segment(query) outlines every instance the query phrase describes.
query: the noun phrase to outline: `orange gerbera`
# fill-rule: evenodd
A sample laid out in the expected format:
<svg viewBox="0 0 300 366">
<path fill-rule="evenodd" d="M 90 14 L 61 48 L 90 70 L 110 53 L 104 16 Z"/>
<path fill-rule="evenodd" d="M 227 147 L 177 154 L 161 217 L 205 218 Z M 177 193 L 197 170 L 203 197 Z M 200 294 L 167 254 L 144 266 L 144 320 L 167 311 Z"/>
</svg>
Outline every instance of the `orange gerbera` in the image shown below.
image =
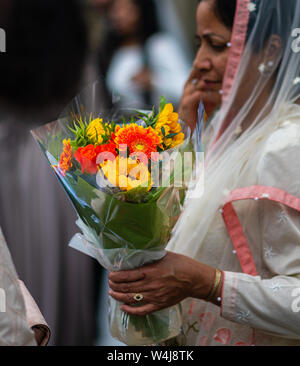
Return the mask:
<svg viewBox="0 0 300 366">
<path fill-rule="evenodd" d="M 151 158 L 151 153 L 157 152 L 157 147 L 162 141 L 161 139 L 152 127 L 145 128 L 136 124 L 132 123 L 133 124 L 126 125 L 122 127 L 117 125 L 115 132 L 115 136 L 114 141 L 120 152 L 120 145 L 126 145 L 129 149 L 129 154 L 136 154 L 140 156 L 143 154 L 149 159 Z"/>
<path fill-rule="evenodd" d="M 64 177 L 66 173 L 66 172 L 70 170 L 72 167 L 72 155 L 73 157 L 72 149 L 70 143 L 70 139 L 64 139 L 63 142 L 64 147 L 61 156 L 60 155 L 59 167 L 63 175 Z"/>
</svg>

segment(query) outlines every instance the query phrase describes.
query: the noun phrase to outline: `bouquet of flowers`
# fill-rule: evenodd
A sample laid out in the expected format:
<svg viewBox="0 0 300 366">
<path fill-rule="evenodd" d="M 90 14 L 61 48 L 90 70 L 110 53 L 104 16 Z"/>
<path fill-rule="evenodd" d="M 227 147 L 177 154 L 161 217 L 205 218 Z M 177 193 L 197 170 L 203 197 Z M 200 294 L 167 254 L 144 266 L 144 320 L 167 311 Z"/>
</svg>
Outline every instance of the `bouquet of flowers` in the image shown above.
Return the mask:
<svg viewBox="0 0 300 366">
<path fill-rule="evenodd" d="M 136 268 L 160 259 L 165 255 L 165 247 L 169 239 L 173 228 L 181 212 L 186 190 L 192 176 L 195 164 L 197 164 L 195 146 L 189 128 L 180 121 L 171 104 L 161 97 L 159 110 L 120 113 L 113 119 L 107 119 L 104 115 L 87 113 L 82 105 L 57 121 L 35 129 L 32 134 L 45 154 L 56 175 L 69 197 L 78 215 L 77 225 L 82 230 L 72 238 L 69 245 L 95 258 L 105 268 L 110 271 L 126 270 Z M 121 304 L 110 297 L 110 308 L 109 321 L 112 336 L 129 345 L 145 345 L 160 342 L 176 336 L 181 330 L 181 310 L 179 305 L 142 317 L 129 316 L 120 310 Z"/>
</svg>

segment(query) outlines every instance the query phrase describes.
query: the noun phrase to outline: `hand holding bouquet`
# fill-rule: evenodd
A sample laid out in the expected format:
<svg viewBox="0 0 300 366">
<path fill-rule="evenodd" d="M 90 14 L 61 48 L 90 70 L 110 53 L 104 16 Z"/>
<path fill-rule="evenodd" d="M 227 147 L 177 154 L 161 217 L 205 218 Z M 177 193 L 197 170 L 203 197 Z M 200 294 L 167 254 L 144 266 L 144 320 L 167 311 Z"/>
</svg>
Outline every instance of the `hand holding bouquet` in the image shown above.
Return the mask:
<svg viewBox="0 0 300 366">
<path fill-rule="evenodd" d="M 75 234 L 69 245 L 97 259 L 100 264 L 110 271 L 126 270 L 136 268 L 160 259 L 165 255 L 165 249 L 173 228 L 181 212 L 187 186 L 197 161 L 195 147 L 192 141 L 189 128 L 180 121 L 171 104 L 166 102 L 165 98 L 161 98 L 159 112 L 152 111 L 147 113 L 138 112 L 129 118 L 119 116 L 114 120 L 109 120 L 102 116 L 88 115 L 81 110 L 57 121 L 36 129 L 33 133 L 69 197 L 78 215 L 77 224 L 82 233 Z M 142 317 L 129 316 L 120 310 L 120 303 L 110 298 L 110 327 L 112 335 L 128 345 L 144 345 L 162 341 L 177 336 L 181 329 L 181 313 L 179 305 Z"/>
</svg>

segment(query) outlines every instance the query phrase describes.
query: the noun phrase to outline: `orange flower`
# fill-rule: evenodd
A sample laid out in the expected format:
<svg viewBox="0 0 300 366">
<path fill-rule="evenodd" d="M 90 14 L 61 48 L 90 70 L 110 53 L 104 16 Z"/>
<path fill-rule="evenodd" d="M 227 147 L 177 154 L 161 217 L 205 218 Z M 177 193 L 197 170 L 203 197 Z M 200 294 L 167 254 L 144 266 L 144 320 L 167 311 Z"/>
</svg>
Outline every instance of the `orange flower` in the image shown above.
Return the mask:
<svg viewBox="0 0 300 366">
<path fill-rule="evenodd" d="M 110 161 L 113 153 L 114 159 L 116 155 L 116 147 L 114 143 L 110 142 L 111 143 L 95 146 L 91 144 L 84 147 L 79 147 L 75 153 L 74 156 L 81 166 L 82 173 L 96 174 L 98 170 L 97 165 L 97 158 L 100 153 L 104 153 L 102 156 L 102 162 L 107 160 L 108 158 Z M 105 153 L 109 153 L 112 154 L 107 154 L 105 157 Z"/>
<path fill-rule="evenodd" d="M 111 141 L 109 143 L 97 146 L 96 146 L 95 150 L 96 148 L 97 157 L 101 154 L 99 161 L 96 162 L 99 164 L 100 164 L 104 162 L 104 161 L 111 160 L 111 162 L 117 156 L 116 147 L 115 143 Z M 113 155 L 113 159 L 112 158 Z"/>
<path fill-rule="evenodd" d="M 66 173 L 66 172 L 70 170 L 72 167 L 72 149 L 70 143 L 70 139 L 64 139 L 63 142 L 64 147 L 61 156 L 60 155 L 59 167 L 63 175 L 64 177 Z"/>
<path fill-rule="evenodd" d="M 157 147 L 162 141 L 155 131 L 152 127 L 145 128 L 133 123 L 122 127 L 117 126 L 115 132 L 115 137 L 114 141 L 120 152 L 120 145 L 126 145 L 129 149 L 129 154 L 137 154 L 141 156 L 143 153 L 149 160 L 152 152 L 157 152 Z"/>
<path fill-rule="evenodd" d="M 97 172 L 97 168 L 96 159 L 98 154 L 97 153 L 94 145 L 90 144 L 85 147 L 79 147 L 75 153 L 74 152 L 74 156 L 81 166 L 82 173 L 96 174 Z"/>
</svg>

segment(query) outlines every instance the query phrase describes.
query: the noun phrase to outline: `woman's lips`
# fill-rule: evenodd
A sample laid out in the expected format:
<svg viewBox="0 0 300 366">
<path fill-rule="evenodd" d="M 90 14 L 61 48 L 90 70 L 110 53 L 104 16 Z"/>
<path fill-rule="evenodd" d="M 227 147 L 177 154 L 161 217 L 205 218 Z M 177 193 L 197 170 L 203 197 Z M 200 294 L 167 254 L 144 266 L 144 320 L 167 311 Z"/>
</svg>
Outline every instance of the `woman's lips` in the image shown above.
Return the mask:
<svg viewBox="0 0 300 366">
<path fill-rule="evenodd" d="M 221 81 L 206 80 L 202 80 L 203 84 L 204 87 L 207 88 L 214 88 L 220 85 L 221 83 Z"/>
</svg>

